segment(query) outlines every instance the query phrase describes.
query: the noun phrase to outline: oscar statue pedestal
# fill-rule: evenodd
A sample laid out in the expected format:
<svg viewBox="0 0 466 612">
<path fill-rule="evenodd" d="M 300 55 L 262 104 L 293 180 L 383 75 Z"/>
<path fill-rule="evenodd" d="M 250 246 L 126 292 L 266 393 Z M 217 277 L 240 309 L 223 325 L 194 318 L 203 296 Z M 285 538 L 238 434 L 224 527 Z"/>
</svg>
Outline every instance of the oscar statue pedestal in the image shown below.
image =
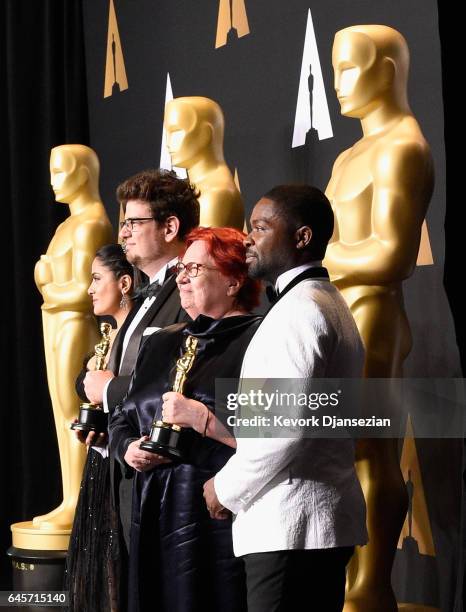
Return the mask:
<svg viewBox="0 0 466 612">
<path fill-rule="evenodd" d="M 7 554 L 11 559 L 13 571 L 13 589 L 20 591 L 63 591 L 63 586 L 65 563 L 71 528 L 43 528 L 34 525 L 32 521 L 11 524 L 12 538 L 12 546 L 8 549 Z M 52 606 L 44 606 L 41 610 L 57 610 Z M 27 606 L 21 609 L 29 610 Z"/>
</svg>

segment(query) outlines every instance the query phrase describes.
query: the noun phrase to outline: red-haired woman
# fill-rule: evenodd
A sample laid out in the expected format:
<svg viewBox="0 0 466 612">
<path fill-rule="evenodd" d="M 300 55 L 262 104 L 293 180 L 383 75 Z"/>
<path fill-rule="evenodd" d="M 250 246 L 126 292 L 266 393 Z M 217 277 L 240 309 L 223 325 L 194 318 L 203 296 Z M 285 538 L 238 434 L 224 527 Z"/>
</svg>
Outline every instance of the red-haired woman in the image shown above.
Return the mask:
<svg viewBox="0 0 466 612">
<path fill-rule="evenodd" d="M 178 266 L 177 282 L 183 307 L 194 320 L 190 323 L 171 326 L 152 335 L 141 349 L 131 390 L 125 401 L 113 416 L 110 426 L 110 446 L 124 468 L 136 470 L 131 535 L 128 607 L 130 611 L 155 609 L 159 612 L 241 612 L 246 610 L 246 595 L 243 562 L 232 554 L 231 517 L 226 512 L 222 519 L 210 519 L 203 497 L 203 484 L 220 469 L 234 452 L 235 439 L 227 435 L 215 415 L 215 378 L 239 378 L 243 354 L 260 321 L 260 317 L 249 314 L 259 301 L 260 284 L 248 278 L 242 232 L 227 228 L 199 228 L 188 234 L 186 251 Z M 155 418 L 187 428 L 191 437 L 189 457 L 181 461 L 172 462 L 159 455 L 140 449 L 139 444 L 146 439 Z M 188 335 L 198 338 L 196 357 L 187 377 L 183 395 L 172 391 L 176 361 L 184 352 L 184 342 Z"/>
</svg>

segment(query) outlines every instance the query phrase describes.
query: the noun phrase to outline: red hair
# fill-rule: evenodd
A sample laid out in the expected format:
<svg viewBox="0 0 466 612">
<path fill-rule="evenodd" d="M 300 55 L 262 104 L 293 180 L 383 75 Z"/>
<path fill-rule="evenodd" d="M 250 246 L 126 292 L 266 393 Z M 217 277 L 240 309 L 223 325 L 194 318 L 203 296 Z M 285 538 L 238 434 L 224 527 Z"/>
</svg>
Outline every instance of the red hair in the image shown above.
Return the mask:
<svg viewBox="0 0 466 612">
<path fill-rule="evenodd" d="M 237 305 L 246 311 L 250 311 L 259 305 L 262 288 L 261 282 L 248 278 L 248 267 L 246 263 L 246 249 L 243 242 L 247 235 L 238 230 L 231 228 L 198 227 L 190 232 L 186 238 L 186 249 L 195 241 L 201 240 L 206 243 L 208 252 L 223 275 L 234 278 L 242 285 L 236 297 Z"/>
</svg>

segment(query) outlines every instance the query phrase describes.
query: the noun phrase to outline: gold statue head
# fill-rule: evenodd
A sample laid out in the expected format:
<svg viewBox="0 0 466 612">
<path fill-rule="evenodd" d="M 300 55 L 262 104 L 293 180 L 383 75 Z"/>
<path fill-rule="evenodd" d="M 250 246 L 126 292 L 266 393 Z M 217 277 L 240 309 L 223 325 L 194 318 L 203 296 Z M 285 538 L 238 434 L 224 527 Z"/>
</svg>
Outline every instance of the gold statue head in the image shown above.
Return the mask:
<svg viewBox="0 0 466 612">
<path fill-rule="evenodd" d="M 89 199 L 100 200 L 99 189 L 98 183 L 100 166 L 98 158 L 95 152 L 90 148 L 84 145 L 70 144 L 55 147 L 51 150 L 50 165 L 51 184 L 55 194 L 56 201 L 60 202 L 69 203 L 75 199 L 79 193 L 84 191 Z"/>
<path fill-rule="evenodd" d="M 403 36 L 391 27 L 380 25 L 360 25 L 346 28 L 337 32 L 335 36 L 332 54 L 335 88 L 341 107 L 341 114 L 362 119 L 381 105 L 390 104 L 409 112 L 407 97 L 407 84 L 409 64 L 409 53 L 407 44 Z"/>
<path fill-rule="evenodd" d="M 214 100 L 203 97 L 180 97 L 169 101 L 165 108 L 164 126 L 167 133 L 167 144 L 171 157 L 173 166 L 189 168 L 202 158 L 213 158 L 218 162 L 223 162 L 224 115 L 220 107 Z"/>
</svg>

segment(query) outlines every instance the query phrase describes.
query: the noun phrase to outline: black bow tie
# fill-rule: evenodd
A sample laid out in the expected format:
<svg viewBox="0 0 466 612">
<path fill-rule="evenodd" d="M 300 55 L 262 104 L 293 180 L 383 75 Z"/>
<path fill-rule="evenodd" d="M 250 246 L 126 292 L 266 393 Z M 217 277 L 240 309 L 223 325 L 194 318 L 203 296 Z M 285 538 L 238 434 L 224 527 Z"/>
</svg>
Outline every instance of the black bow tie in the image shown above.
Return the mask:
<svg viewBox="0 0 466 612">
<path fill-rule="evenodd" d="M 135 291 L 135 298 L 139 298 L 143 300 L 147 298 L 151 298 L 157 295 L 161 289 L 163 287 L 158 280 L 157 280 L 152 283 L 147 283 L 138 287 Z"/>
<path fill-rule="evenodd" d="M 272 285 L 267 285 L 265 289 L 266 295 L 268 299 L 271 304 L 275 303 L 278 299 L 279 293 Z"/>
</svg>

